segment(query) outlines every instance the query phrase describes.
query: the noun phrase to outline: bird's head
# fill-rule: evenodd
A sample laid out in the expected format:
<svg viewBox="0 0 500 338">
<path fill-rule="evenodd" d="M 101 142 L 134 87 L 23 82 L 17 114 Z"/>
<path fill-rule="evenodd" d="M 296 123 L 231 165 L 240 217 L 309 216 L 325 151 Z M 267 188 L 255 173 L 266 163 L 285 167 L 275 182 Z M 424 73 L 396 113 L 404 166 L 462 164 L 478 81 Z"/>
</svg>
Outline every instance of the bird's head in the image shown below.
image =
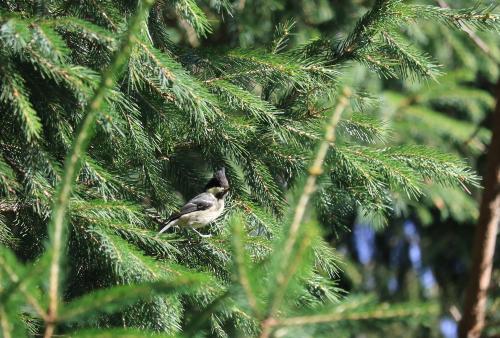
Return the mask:
<svg viewBox="0 0 500 338">
<path fill-rule="evenodd" d="M 225 168 L 223 167 L 215 172 L 212 178 L 205 187 L 205 191 L 214 194 L 218 199 L 225 197 L 229 190 L 229 184 L 225 174 Z"/>
</svg>

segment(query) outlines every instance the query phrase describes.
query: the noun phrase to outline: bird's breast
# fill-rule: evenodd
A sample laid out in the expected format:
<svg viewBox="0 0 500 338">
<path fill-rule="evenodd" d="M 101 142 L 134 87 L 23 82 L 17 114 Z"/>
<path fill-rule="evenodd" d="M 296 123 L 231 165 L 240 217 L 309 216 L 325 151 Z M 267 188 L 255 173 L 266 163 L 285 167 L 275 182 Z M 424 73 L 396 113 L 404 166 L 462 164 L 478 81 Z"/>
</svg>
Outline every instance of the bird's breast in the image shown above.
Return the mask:
<svg viewBox="0 0 500 338">
<path fill-rule="evenodd" d="M 207 225 L 211 222 L 218 218 L 221 214 L 223 210 L 224 206 L 224 200 L 218 200 L 213 206 L 205 210 L 195 211 L 188 214 L 182 215 L 179 219 L 178 225 L 186 226 L 191 227 L 198 228 Z"/>
</svg>

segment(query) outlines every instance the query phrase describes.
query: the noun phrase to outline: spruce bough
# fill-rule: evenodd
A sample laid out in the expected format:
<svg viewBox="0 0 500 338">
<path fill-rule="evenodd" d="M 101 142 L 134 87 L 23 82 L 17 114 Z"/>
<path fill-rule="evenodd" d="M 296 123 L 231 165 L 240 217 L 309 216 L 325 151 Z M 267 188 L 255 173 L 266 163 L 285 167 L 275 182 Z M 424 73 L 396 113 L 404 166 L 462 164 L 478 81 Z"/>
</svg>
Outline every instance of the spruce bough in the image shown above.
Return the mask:
<svg viewBox="0 0 500 338">
<path fill-rule="evenodd" d="M 337 209 L 389 216 L 391 211 L 390 191 L 403 192 L 411 199 L 421 197 L 429 180 L 444 185 L 477 185 L 477 177 L 464 163 L 449 155 L 413 146 L 390 147 L 384 144 L 384 124 L 353 110 L 355 100 L 363 104 L 365 99 L 357 91 L 340 93 L 343 65 L 354 60 L 385 76 L 425 78 L 438 75 L 432 61 L 397 38 L 398 27 L 408 19 L 434 18 L 458 28 L 467 24 L 480 28 L 495 28 L 499 19 L 490 9 L 475 8 L 473 12 L 408 5 L 399 1 L 381 0 L 365 14 L 344 41 L 316 40 L 293 49 L 285 46 L 292 23 L 281 25 L 270 48 L 214 50 L 181 48 L 168 39 L 166 15 L 173 12 L 198 39 L 211 32 L 209 20 L 194 1 L 149 3 L 103 2 L 104 7 L 55 1 L 37 7 L 30 2 L 0 1 L 0 103 L 4 120 L 0 137 L 0 239 L 2 243 L 0 324 L 4 337 L 21 337 L 31 334 L 85 336 L 125 335 L 130 336 L 180 334 L 193 326 L 222 337 L 237 331 L 246 336 L 270 336 L 276 328 L 300 325 L 316 336 L 326 335 L 331 324 L 342 330 L 346 322 L 434 314 L 433 304 L 411 304 L 412 311 L 403 311 L 397 306 L 388 310 L 369 299 L 348 298 L 339 303 L 340 294 L 333 281 L 338 277 L 338 259 L 325 242 L 313 217 L 302 223 L 309 198 L 318 211 L 329 210 L 335 220 L 324 226 L 339 225 L 346 216 Z M 199 190 L 207 172 L 224 165 L 233 188 L 225 216 L 213 226 L 214 239 L 195 240 L 182 232 L 158 238 L 152 212 L 165 217 L 182 203 L 176 192 L 187 198 Z M 301 186 L 313 148 L 322 141 L 302 202 L 287 208 L 286 195 Z M 334 118 L 327 136 L 322 136 L 326 118 L 332 111 Z M 69 225 L 67 237 L 64 221 L 67 215 Z M 315 182 L 323 163 L 323 175 Z M 117 35 L 125 36 L 120 45 Z"/>
</svg>

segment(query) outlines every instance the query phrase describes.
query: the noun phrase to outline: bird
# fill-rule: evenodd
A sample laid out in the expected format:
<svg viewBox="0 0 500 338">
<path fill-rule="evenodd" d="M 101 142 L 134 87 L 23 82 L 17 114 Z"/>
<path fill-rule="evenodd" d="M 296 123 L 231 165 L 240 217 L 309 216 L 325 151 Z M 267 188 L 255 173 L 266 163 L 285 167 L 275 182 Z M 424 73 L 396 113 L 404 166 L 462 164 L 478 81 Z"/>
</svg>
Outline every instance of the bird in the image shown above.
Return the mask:
<svg viewBox="0 0 500 338">
<path fill-rule="evenodd" d="M 196 196 L 190 200 L 177 212 L 171 215 L 167 220 L 164 227 L 159 231 L 158 236 L 173 226 L 184 227 L 190 228 L 202 237 L 209 237 L 212 235 L 204 235 L 196 230 L 207 225 L 217 219 L 222 213 L 224 209 L 224 200 L 229 191 L 229 184 L 225 174 L 225 167 L 215 171 L 213 176 L 206 185 L 203 193 Z"/>
</svg>

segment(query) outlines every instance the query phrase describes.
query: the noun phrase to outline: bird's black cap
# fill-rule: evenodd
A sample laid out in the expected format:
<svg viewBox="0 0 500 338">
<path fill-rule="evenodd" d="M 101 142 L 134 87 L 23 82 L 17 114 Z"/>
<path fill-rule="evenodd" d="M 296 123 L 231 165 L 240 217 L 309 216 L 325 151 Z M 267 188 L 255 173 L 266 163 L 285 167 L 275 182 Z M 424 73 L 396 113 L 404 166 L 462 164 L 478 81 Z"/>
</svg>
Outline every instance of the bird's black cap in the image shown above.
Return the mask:
<svg viewBox="0 0 500 338">
<path fill-rule="evenodd" d="M 212 178 L 207 184 L 204 189 L 207 190 L 214 187 L 220 187 L 228 189 L 229 188 L 229 184 L 225 174 L 225 168 L 223 167 L 215 172 Z"/>
</svg>

